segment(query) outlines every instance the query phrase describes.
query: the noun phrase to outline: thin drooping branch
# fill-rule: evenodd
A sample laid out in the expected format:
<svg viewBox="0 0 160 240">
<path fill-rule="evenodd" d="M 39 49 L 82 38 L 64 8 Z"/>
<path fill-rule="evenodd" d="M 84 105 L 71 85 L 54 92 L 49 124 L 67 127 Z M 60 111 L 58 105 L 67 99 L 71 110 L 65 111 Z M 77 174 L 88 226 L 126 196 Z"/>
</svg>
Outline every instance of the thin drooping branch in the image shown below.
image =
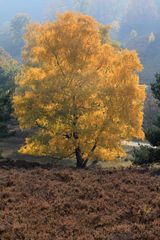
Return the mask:
<svg viewBox="0 0 160 240">
<path fill-rule="evenodd" d="M 55 53 L 55 52 L 52 51 L 52 53 L 56 60 L 56 62 L 60 70 L 62 75 L 64 76 L 62 77 L 66 77 L 66 75 L 63 70 L 60 64 L 58 57 Z"/>
<path fill-rule="evenodd" d="M 96 150 L 99 139 L 100 136 L 103 131 L 106 124 L 106 122 L 104 121 L 95 139 L 95 140 L 94 144 L 89 153 L 85 160 L 85 166 L 92 155 L 93 155 L 95 150 Z"/>
<path fill-rule="evenodd" d="M 36 120 L 36 125 L 39 129 L 47 131 L 54 135 L 55 135 L 55 132 L 53 131 L 49 128 L 48 128 L 45 126 L 40 125 Z"/>
</svg>

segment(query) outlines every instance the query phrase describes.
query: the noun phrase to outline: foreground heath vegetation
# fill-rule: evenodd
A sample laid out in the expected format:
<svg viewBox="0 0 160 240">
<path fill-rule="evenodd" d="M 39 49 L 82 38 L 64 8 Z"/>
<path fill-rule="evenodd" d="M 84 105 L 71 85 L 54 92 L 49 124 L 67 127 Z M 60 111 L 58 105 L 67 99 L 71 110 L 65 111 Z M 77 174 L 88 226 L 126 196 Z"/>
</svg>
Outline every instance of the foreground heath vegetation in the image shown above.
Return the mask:
<svg viewBox="0 0 160 240">
<path fill-rule="evenodd" d="M 89 159 L 113 159 L 124 156 L 124 152 L 121 146 L 122 140 L 129 140 L 133 138 L 143 139 L 144 135 L 142 130 L 143 114 L 143 107 L 145 96 L 145 87 L 139 84 L 139 80 L 138 73 L 142 70 L 142 66 L 136 52 L 118 48 L 108 40 L 108 35 L 107 31 L 102 31 L 98 23 L 90 17 L 82 14 L 74 14 L 70 12 L 60 15 L 56 21 L 42 24 L 31 24 L 28 29 L 25 35 L 25 46 L 23 52 L 23 65 L 20 72 L 17 77 L 17 88 L 13 99 L 15 112 L 20 124 L 21 129 L 34 129 L 32 137 L 26 140 L 26 144 L 19 150 L 23 153 L 28 153 L 33 155 L 52 156 L 58 159 L 71 158 L 76 158 L 78 168 L 85 168 Z M 101 34 L 106 34 L 106 41 L 105 36 Z"/>
<path fill-rule="evenodd" d="M 33 170 L 18 169 L 9 169 L 11 170 L 0 169 L 0 208 L 1 212 L 0 223 L 0 240 L 26 240 L 30 239 L 35 240 L 47 240 L 52 239 L 61 240 L 65 239 L 74 240 L 144 240 L 159 240 L 160 230 L 160 182 L 159 171 L 151 170 L 138 170 L 133 168 L 122 170 L 105 170 L 99 169 L 93 170 L 78 170 L 66 168 L 54 168 L 50 170 L 37 168 Z"/>
</svg>

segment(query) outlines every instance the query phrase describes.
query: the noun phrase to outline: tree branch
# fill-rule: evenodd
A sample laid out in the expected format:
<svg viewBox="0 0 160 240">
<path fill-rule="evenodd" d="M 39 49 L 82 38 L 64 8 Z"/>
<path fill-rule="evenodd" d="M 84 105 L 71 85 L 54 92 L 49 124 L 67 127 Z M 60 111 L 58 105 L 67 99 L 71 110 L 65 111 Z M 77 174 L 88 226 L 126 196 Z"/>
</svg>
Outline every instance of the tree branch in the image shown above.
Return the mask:
<svg viewBox="0 0 160 240">
<path fill-rule="evenodd" d="M 58 59 L 57 54 L 56 56 L 55 52 L 52 51 L 52 53 L 54 56 L 56 60 L 58 66 L 60 70 L 62 75 L 64 76 L 62 77 L 66 77 L 66 75 L 63 70 Z"/>
</svg>

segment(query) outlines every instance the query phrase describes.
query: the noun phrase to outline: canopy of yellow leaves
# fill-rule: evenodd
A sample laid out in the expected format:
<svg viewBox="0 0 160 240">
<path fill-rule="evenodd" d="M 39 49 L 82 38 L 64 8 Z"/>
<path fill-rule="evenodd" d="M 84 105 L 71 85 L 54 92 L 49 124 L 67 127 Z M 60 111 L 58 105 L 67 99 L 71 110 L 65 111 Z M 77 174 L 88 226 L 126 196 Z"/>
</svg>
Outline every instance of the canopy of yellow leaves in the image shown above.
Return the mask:
<svg viewBox="0 0 160 240">
<path fill-rule="evenodd" d="M 24 64 L 19 75 L 17 77 L 17 89 L 14 99 L 14 103 L 15 111 L 20 123 L 21 128 L 35 129 L 33 137 L 26 140 L 26 145 L 22 147 L 21 152 L 37 155 L 48 155 L 60 157 L 65 157 L 75 154 L 75 149 L 80 148 L 83 159 L 93 158 L 100 159 L 114 159 L 118 156 L 124 155 L 121 145 L 123 139 L 128 140 L 132 138 L 142 139 L 144 136 L 142 129 L 143 113 L 143 107 L 145 96 L 145 88 L 139 84 L 139 80 L 138 73 L 143 69 L 136 52 L 125 49 L 120 49 L 102 41 L 98 23 L 88 16 L 80 14 L 66 13 L 63 15 L 59 15 L 56 22 L 49 22 L 42 24 L 31 24 L 25 36 L 25 47 L 23 53 Z"/>
</svg>

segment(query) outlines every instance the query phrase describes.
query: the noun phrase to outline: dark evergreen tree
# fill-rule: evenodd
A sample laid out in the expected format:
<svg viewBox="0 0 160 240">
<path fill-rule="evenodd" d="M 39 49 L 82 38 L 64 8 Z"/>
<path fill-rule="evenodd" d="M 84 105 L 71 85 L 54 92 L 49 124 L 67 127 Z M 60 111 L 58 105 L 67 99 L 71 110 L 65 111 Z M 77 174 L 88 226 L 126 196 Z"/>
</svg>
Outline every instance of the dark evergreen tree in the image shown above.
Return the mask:
<svg viewBox="0 0 160 240">
<path fill-rule="evenodd" d="M 145 129 L 145 134 L 146 138 L 149 142 L 152 145 L 150 146 L 140 146 L 140 148 L 134 150 L 134 155 L 133 164 L 138 165 L 151 165 L 157 163 L 159 164 L 160 162 L 160 116 L 157 117 L 157 118 L 150 128 Z M 155 82 L 151 84 L 151 88 L 153 95 L 157 102 L 158 106 L 159 109 L 160 107 L 160 73 L 157 73 L 155 76 L 156 81 Z"/>
<path fill-rule="evenodd" d="M 4 50 L 0 48 L 0 136 L 6 135 L 5 134 L 7 130 L 6 126 L 6 122 L 10 119 L 12 111 L 12 97 L 15 87 L 14 79 L 17 71 L 17 64 Z"/>
</svg>

